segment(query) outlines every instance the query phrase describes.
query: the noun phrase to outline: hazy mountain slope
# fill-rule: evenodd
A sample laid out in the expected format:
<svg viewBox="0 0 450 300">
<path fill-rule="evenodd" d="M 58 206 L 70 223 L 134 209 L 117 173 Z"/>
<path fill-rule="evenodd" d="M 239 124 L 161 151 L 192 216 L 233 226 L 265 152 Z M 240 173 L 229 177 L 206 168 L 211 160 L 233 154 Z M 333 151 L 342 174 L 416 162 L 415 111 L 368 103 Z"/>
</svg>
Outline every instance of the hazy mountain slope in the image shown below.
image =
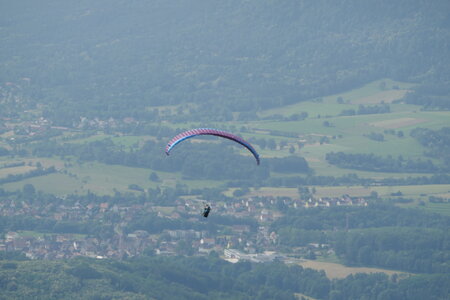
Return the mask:
<svg viewBox="0 0 450 300">
<path fill-rule="evenodd" d="M 51 102 L 51 109 L 62 106 L 80 114 L 88 110 L 115 111 L 130 107 L 186 102 L 195 102 L 212 105 L 228 106 L 234 110 L 248 110 L 295 102 L 348 88 L 378 78 L 392 77 L 403 80 L 426 81 L 449 81 L 450 20 L 447 13 L 450 9 L 449 1 L 360 1 L 352 0 L 336 2 L 328 0 L 316 1 L 228 1 L 224 3 L 179 0 L 171 1 L 46 1 L 3 2 L 0 14 L 0 82 L 13 82 L 20 85 L 34 101 Z"/>
</svg>

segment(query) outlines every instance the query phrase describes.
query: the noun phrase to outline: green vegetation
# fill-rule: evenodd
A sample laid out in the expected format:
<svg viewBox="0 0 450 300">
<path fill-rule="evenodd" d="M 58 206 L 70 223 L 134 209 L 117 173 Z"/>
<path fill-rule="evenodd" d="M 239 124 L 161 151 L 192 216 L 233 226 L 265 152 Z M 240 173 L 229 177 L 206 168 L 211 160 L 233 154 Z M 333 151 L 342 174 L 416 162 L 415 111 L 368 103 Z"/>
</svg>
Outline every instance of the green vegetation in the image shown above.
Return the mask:
<svg viewBox="0 0 450 300">
<path fill-rule="evenodd" d="M 254 265 L 247 263 L 230 264 L 212 256 L 208 258 L 158 258 L 145 256 L 140 258 L 121 261 L 82 259 L 75 259 L 67 262 L 61 261 L 28 261 L 0 262 L 1 291 L 0 296 L 6 299 L 21 299 L 25 298 L 42 299 L 205 299 L 297 299 L 294 294 L 301 295 L 307 299 L 340 299 L 337 295 L 346 299 L 356 299 L 360 297 L 379 298 L 383 295 L 390 294 L 396 295 L 395 299 L 421 299 L 425 298 L 444 299 L 448 292 L 449 277 L 445 275 L 424 276 L 390 280 L 388 276 L 383 274 L 361 274 L 351 275 L 343 279 L 328 280 L 324 273 L 303 268 L 299 266 L 286 266 L 282 264 Z"/>
<path fill-rule="evenodd" d="M 297 112 L 306 111 L 309 115 L 304 121 L 293 121 L 285 120 L 274 122 L 266 121 L 238 122 L 219 124 L 209 124 L 215 127 L 224 127 L 230 130 L 245 125 L 247 129 L 241 134 L 260 148 L 263 164 L 271 162 L 270 157 L 305 156 L 310 169 L 315 175 L 340 177 L 351 174 L 355 174 L 362 178 L 403 178 L 433 174 L 434 170 L 419 167 L 413 170 L 404 170 L 389 164 L 392 170 L 388 173 L 379 171 L 374 172 L 367 168 L 349 169 L 341 168 L 328 164 L 326 159 L 331 152 L 365 155 L 372 154 L 382 156 L 401 157 L 406 160 L 418 161 L 424 158 L 424 152 L 429 151 L 417 142 L 417 134 L 409 134 L 416 128 L 441 128 L 446 125 L 449 115 L 442 112 L 417 112 L 418 106 L 402 104 L 391 104 L 398 108 L 389 113 L 368 115 L 340 116 L 336 114 L 326 118 L 319 118 L 315 112 L 307 109 L 303 105 L 313 105 L 319 110 L 330 109 L 336 112 L 335 106 L 353 105 L 356 110 L 360 104 L 339 104 L 336 99 L 340 97 L 354 103 L 367 101 L 369 97 L 377 98 L 376 94 L 399 90 L 392 88 L 402 86 L 409 89 L 412 85 L 386 79 L 377 81 L 346 93 L 337 94 L 326 97 L 320 101 L 300 102 Z M 173 164 L 171 169 L 156 167 L 151 161 L 162 158 L 160 149 L 165 139 L 176 133 L 177 129 L 168 130 L 155 126 L 144 135 L 126 135 L 118 136 L 92 132 L 89 137 L 83 137 L 75 139 L 63 139 L 56 142 L 33 145 L 33 153 L 38 156 L 63 155 L 59 159 L 53 156 L 53 166 L 58 161 L 58 169 L 61 174 L 55 174 L 23 180 L 16 183 L 10 183 L 3 185 L 8 189 L 20 188 L 24 183 L 31 183 L 43 191 L 61 194 L 94 192 L 102 194 L 112 194 L 113 190 L 126 191 L 132 183 L 144 188 L 153 188 L 157 185 L 161 186 L 174 186 L 177 182 L 195 188 L 207 186 L 221 186 L 221 181 L 207 173 L 197 167 L 193 173 L 183 167 L 184 162 L 176 158 L 176 152 L 170 160 L 181 168 L 174 174 Z M 278 114 L 288 119 L 291 112 L 295 112 L 297 108 L 286 106 L 284 111 L 264 110 L 261 116 Z M 272 176 L 278 177 L 289 176 L 285 171 L 281 172 L 271 165 Z M 369 140 L 365 135 L 383 135 L 383 142 Z M 150 173 L 156 173 L 161 181 L 155 182 L 147 179 Z M 433 168 L 442 168 L 435 155 L 431 159 Z M 205 153 L 221 151 L 208 143 Z M 120 153 L 124 158 L 123 162 L 108 159 Z M 148 150 L 148 155 L 137 161 L 133 157 Z M 19 174 L 24 173 L 23 168 L 9 169 Z M 167 132 L 161 143 L 160 132 Z M 202 148 L 194 147 L 190 151 L 198 152 Z M 215 155 L 226 157 L 227 153 L 223 152 Z M 88 157 L 86 151 L 97 151 L 92 154 Z M 78 164 L 79 159 L 90 162 Z M 234 163 L 229 163 L 230 168 L 235 168 Z M 239 154 L 247 154 L 239 149 Z M 12 174 L 3 169 L 4 174 Z M 206 177 L 214 180 L 204 181 Z M 207 157 L 202 153 L 202 160 Z"/>
<path fill-rule="evenodd" d="M 313 299 L 336 300 L 369 299 L 447 299 L 449 294 L 450 138 L 449 0 L 401 2 L 388 0 L 370 1 L 275 1 L 261 0 L 213 2 L 203 1 L 34 1 L 8 2 L 0 12 L 0 248 L 9 251 L 0 251 L 0 299 Z M 261 163 L 258 167 L 248 152 L 231 142 L 213 137 L 198 137 L 184 142 L 167 157 L 163 151 L 169 140 L 178 133 L 197 126 L 228 130 L 248 140 L 260 153 Z M 342 263 L 358 268 L 376 267 L 387 274 L 356 274 L 329 280 L 324 272 L 279 263 L 285 253 L 289 258 Z M 284 254 L 267 264 L 239 263 L 231 266 L 216 254 L 232 247 L 247 253 L 274 251 Z M 203 202 L 212 203 L 212 215 L 206 220 L 199 215 Z M 386 269 L 422 274 L 401 277 L 387 273 Z M 74 257 L 81 256 L 112 259 L 98 260 Z"/>
<path fill-rule="evenodd" d="M 322 244 L 333 244 L 333 248 L 338 257 L 347 265 L 358 266 L 371 266 L 417 273 L 449 273 L 448 262 L 450 251 L 448 245 L 441 242 L 448 239 L 448 228 L 450 219 L 447 217 L 411 209 L 404 209 L 389 205 L 371 205 L 371 207 L 361 208 L 348 208 L 344 207 L 307 209 L 288 212 L 286 216 L 273 223 L 271 228 L 280 234 L 280 244 L 291 247 L 307 247 L 313 243 Z"/>
</svg>

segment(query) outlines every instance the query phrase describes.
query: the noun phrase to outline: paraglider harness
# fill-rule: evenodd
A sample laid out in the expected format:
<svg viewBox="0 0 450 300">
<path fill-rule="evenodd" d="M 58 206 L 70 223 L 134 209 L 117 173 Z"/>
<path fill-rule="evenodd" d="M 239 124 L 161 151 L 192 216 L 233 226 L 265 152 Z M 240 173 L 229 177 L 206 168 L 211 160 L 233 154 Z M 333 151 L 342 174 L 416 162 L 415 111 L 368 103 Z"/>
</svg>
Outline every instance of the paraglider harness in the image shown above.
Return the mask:
<svg viewBox="0 0 450 300">
<path fill-rule="evenodd" d="M 203 216 L 203 217 L 207 218 L 210 212 L 211 208 L 208 204 L 205 204 L 205 206 L 202 214 Z"/>
</svg>

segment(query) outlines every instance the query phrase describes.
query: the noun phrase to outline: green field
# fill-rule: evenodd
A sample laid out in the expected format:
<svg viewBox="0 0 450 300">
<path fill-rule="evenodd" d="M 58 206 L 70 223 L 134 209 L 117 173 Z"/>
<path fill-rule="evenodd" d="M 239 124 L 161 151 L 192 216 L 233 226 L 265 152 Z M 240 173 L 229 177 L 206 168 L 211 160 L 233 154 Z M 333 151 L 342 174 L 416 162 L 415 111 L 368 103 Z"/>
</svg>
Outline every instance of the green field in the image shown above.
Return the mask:
<svg viewBox="0 0 450 300">
<path fill-rule="evenodd" d="M 278 143 L 284 141 L 288 145 L 274 150 L 258 149 L 262 160 L 273 157 L 285 157 L 291 155 L 298 155 L 304 157 L 316 175 L 333 176 L 337 177 L 355 173 L 362 178 L 401 178 L 433 175 L 428 174 L 372 172 L 349 169 L 342 169 L 327 163 L 325 157 L 328 152 L 363 153 L 371 153 L 382 156 L 392 155 L 394 158 L 400 155 L 406 159 L 423 159 L 423 154 L 426 149 L 410 136 L 411 130 L 420 127 L 438 129 L 449 125 L 450 112 L 421 111 L 419 106 L 391 102 L 402 98 L 414 84 L 381 79 L 350 91 L 259 112 L 260 118 L 277 114 L 287 117 L 295 113 L 308 112 L 308 118 L 301 121 L 273 121 L 221 122 L 210 124 L 211 127 L 224 128 L 235 127 L 237 131 L 244 125 L 248 130 L 239 134 L 246 139 L 256 138 L 272 139 Z M 0 168 L 0 178 L 13 174 L 21 174 L 33 169 L 38 161 L 45 167 L 56 166 L 58 173 L 28 179 L 2 185 L 7 189 L 21 189 L 25 183 L 32 183 L 37 189 L 56 194 L 83 193 L 90 191 L 101 194 L 111 194 L 115 191 L 135 192 L 128 189 L 129 185 L 136 184 L 142 188 L 173 187 L 180 183 L 185 184 L 192 188 L 202 188 L 220 186 L 224 182 L 209 180 L 186 180 L 176 173 L 157 172 L 150 169 L 129 167 L 96 163 L 76 163 L 74 159 L 42 158 L 29 158 L 21 160 L 27 164 L 22 167 Z M 427 200 L 430 195 L 449 198 L 450 185 L 429 185 L 431 186 L 383 187 L 315 187 L 318 196 L 340 196 L 344 194 L 355 196 L 366 196 L 375 190 L 381 197 L 387 197 L 392 193 L 401 191 L 405 197 L 410 197 L 416 201 L 412 205 L 417 205 L 419 201 L 425 201 L 425 209 L 442 212 L 448 214 L 448 205 L 431 203 Z M 112 135 L 99 132 L 88 137 L 79 133 L 69 133 L 55 139 L 63 143 L 86 143 L 106 139 L 110 139 L 125 150 L 140 146 L 147 140 L 156 138 L 151 136 L 134 136 Z M 341 116 L 340 112 L 345 109 L 357 109 L 359 105 L 375 105 L 389 102 L 391 109 L 391 113 L 365 115 Z M 297 197 L 297 189 L 263 188 L 251 194 Z M 197 122 L 167 123 L 163 125 L 175 128 L 187 128 L 200 126 Z M 364 136 L 373 132 L 384 134 L 384 142 L 374 141 Z M 149 181 L 150 172 L 155 172 L 161 180 L 157 182 Z M 168 113 L 173 113 L 178 107 L 158 107 L 159 111 L 166 109 Z M 280 174 L 272 173 L 272 176 L 295 176 L 299 174 Z M 10 162 L 9 158 L 3 157 L 0 164 Z M 322 137 L 328 137 L 328 142 L 320 143 Z M 243 155 L 249 155 L 245 149 L 239 151 Z M 294 136 L 282 136 L 279 132 L 289 134 Z M 288 151 L 292 146 L 295 150 L 293 154 Z M 401 129 L 403 137 L 396 136 Z M 394 129 L 394 134 L 387 132 Z M 270 133 L 277 130 L 277 135 Z M 342 98 L 339 104 L 337 98 Z M 299 146 L 300 141 L 304 146 Z"/>
<path fill-rule="evenodd" d="M 343 195 L 348 195 L 354 197 L 361 197 L 368 196 L 373 192 L 377 192 L 379 196 L 386 197 L 392 197 L 391 194 L 401 192 L 403 197 L 407 198 L 420 199 L 428 198 L 428 196 L 445 197 L 450 193 L 450 184 L 435 184 L 435 185 L 391 186 L 373 186 L 369 187 L 359 186 L 309 186 L 310 189 L 314 188 L 316 192 L 314 195 L 318 197 L 339 197 Z M 257 196 L 288 197 L 295 198 L 299 196 L 297 188 L 269 187 L 264 187 L 253 190 L 249 193 L 249 196 Z M 229 189 L 228 195 L 232 194 L 233 189 Z"/>
<path fill-rule="evenodd" d="M 78 144 L 88 143 L 96 141 L 99 141 L 107 139 L 111 139 L 116 145 L 121 146 L 127 148 L 137 145 L 141 144 L 150 138 L 150 136 L 136 136 L 122 135 L 122 136 L 103 134 L 104 133 L 99 133 L 88 137 L 84 137 L 77 139 L 78 138 L 70 139 L 63 142 L 67 143 L 71 143 Z"/>
<path fill-rule="evenodd" d="M 351 173 L 355 173 L 363 177 L 377 178 L 384 177 L 403 177 L 414 176 L 418 174 L 399 174 L 366 172 L 362 171 L 341 169 L 328 164 L 325 159 L 325 155 L 330 152 L 363 153 L 372 153 L 376 155 L 397 157 L 401 155 L 404 159 L 416 159 L 423 158 L 423 153 L 426 149 L 410 136 L 411 129 L 422 127 L 433 129 L 439 129 L 449 124 L 450 112 L 431 112 L 419 111 L 418 106 L 395 104 L 396 109 L 390 113 L 381 114 L 346 116 L 335 116 L 327 118 L 311 118 L 301 121 L 291 121 L 277 122 L 273 121 L 255 122 L 250 125 L 262 132 L 268 132 L 272 130 L 296 134 L 299 138 L 283 138 L 289 143 L 294 145 L 299 141 L 306 141 L 306 145 L 301 149 L 296 149 L 296 154 L 305 157 L 317 175 L 323 175 L 340 176 Z M 276 151 L 262 150 L 262 156 L 269 157 L 289 156 L 288 147 Z M 384 141 L 374 141 L 365 136 L 373 132 L 384 134 Z M 403 131 L 403 137 L 399 137 L 395 134 L 386 133 L 385 130 Z M 320 139 L 325 136 L 329 138 L 329 143 L 319 144 Z M 315 105 L 319 105 L 326 109 L 330 107 L 327 103 L 311 103 Z M 323 125 L 325 121 L 331 124 L 331 128 Z"/>
<path fill-rule="evenodd" d="M 210 187 L 219 186 L 221 182 L 209 180 L 182 180 L 178 174 L 155 171 L 145 168 L 136 168 L 117 165 L 110 165 L 99 163 L 86 163 L 80 164 L 72 162 L 64 166 L 64 161 L 57 159 L 35 159 L 45 166 L 55 166 L 61 171 L 48 175 L 30 178 L 20 181 L 1 185 L 7 190 L 17 190 L 22 188 L 24 184 L 31 183 L 39 190 L 58 195 L 63 195 L 73 193 L 86 194 L 88 191 L 102 195 L 112 195 L 114 191 L 129 192 L 134 192 L 127 187 L 132 184 L 136 184 L 144 189 L 160 187 L 175 187 L 177 183 L 185 184 L 192 188 Z M 157 173 L 161 182 L 153 182 L 149 180 L 149 175 L 153 172 Z"/>
<path fill-rule="evenodd" d="M 13 175 L 22 174 L 30 171 L 36 169 L 36 167 L 26 165 L 22 166 L 12 167 L 4 168 L 6 167 L 0 168 L 0 178 L 4 178 L 8 176 L 9 175 Z"/>
<path fill-rule="evenodd" d="M 394 93 L 398 96 L 398 91 L 406 91 L 414 86 L 415 84 L 399 82 L 388 79 L 383 79 L 372 82 L 361 87 L 347 92 L 321 97 L 322 101 L 318 102 L 313 99 L 312 100 L 282 107 L 266 110 L 259 114 L 263 117 L 278 114 L 285 116 L 289 116 L 296 113 L 307 112 L 310 117 L 316 117 L 317 115 L 326 116 L 335 116 L 343 110 L 346 109 L 358 108 L 358 104 L 368 103 L 367 98 L 370 97 L 380 100 L 378 101 L 370 101 L 370 104 L 379 103 L 384 100 L 386 93 Z M 342 97 L 344 104 L 337 104 L 337 98 Z M 383 81 L 386 85 L 383 90 L 380 86 Z M 397 86 L 398 90 L 392 87 Z"/>
<path fill-rule="evenodd" d="M 341 279 L 346 277 L 352 274 L 363 273 L 384 273 L 390 276 L 390 275 L 397 274 L 401 275 L 401 277 L 408 276 L 408 274 L 404 272 L 388 270 L 384 269 L 377 268 L 355 267 L 348 267 L 340 264 L 328 262 L 324 262 L 313 260 L 304 260 L 299 264 L 303 267 L 318 270 L 324 270 L 328 278 L 333 279 Z"/>
</svg>

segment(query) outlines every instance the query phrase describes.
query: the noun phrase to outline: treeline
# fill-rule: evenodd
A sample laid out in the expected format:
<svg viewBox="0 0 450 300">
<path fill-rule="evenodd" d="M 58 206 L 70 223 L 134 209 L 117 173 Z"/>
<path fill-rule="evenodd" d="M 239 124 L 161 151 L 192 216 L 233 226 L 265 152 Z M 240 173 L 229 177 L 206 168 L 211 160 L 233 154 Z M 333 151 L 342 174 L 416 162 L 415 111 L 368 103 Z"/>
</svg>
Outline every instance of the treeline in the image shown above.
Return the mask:
<svg viewBox="0 0 450 300">
<path fill-rule="evenodd" d="M 288 300 L 296 300 L 294 293 L 299 293 L 322 300 L 357 300 L 361 299 L 398 300 L 447 299 L 450 283 L 450 275 L 413 276 L 401 280 L 395 275 L 391 278 L 384 274 L 361 274 L 351 275 L 344 279 L 329 280 L 323 271 L 317 271 L 296 266 L 290 266 L 280 263 L 254 264 L 243 262 L 232 264 L 219 259 L 213 252 L 209 257 L 193 258 L 171 257 L 155 257 L 143 256 L 120 261 L 108 260 L 97 260 L 82 258 L 65 261 L 0 261 L 0 281 L 1 295 L 8 299 L 68 299 L 72 298 L 89 299 L 162 299 L 199 300 L 215 299 L 226 300 L 263 300 L 267 299 Z"/>
<path fill-rule="evenodd" d="M 8 149 L 7 149 L 3 147 L 0 147 L 0 156 L 5 156 L 11 153 L 10 152 Z"/>
<path fill-rule="evenodd" d="M 426 212 L 416 209 L 402 209 L 390 204 L 373 204 L 366 207 L 341 207 L 300 209 L 288 211 L 284 217 L 277 220 L 271 225 L 271 230 L 277 232 L 280 244 L 289 248 L 296 247 L 305 247 L 310 243 L 331 244 L 340 258 L 348 265 L 361 266 L 373 266 L 419 273 L 446 273 L 450 272 L 448 265 L 450 258 L 450 247 L 447 242 L 450 238 L 448 231 L 450 224 L 450 217 Z"/>
<path fill-rule="evenodd" d="M 361 230 L 353 230 L 337 234 L 335 238 L 335 252 L 347 265 L 368 266 L 374 266 L 411 272 L 420 273 L 450 273 L 450 244 L 446 241 L 450 241 L 450 235 L 448 227 L 444 229 L 430 228 L 416 228 L 412 227 L 395 227 L 373 228 Z"/>
<path fill-rule="evenodd" d="M 49 218 L 41 218 L 22 215 L 18 216 L 0 216 L 0 233 L 5 233 L 9 231 L 13 231 L 28 230 L 51 234 L 85 234 L 103 239 L 111 238 L 114 233 L 112 225 L 106 225 L 101 222 L 95 221 L 84 221 L 80 222 L 68 221 L 59 221 Z"/>
<path fill-rule="evenodd" d="M 34 170 L 29 171 L 25 173 L 19 174 L 10 174 L 6 177 L 2 178 L 0 178 L 0 184 L 8 183 L 13 182 L 19 181 L 30 178 L 35 177 L 47 175 L 53 173 L 57 172 L 56 171 L 55 167 L 52 166 L 48 168 L 38 168 Z"/>
<path fill-rule="evenodd" d="M 289 210 L 285 216 L 272 223 L 271 228 L 276 231 L 281 228 L 290 226 L 293 228 L 308 230 L 319 230 L 324 231 L 369 228 L 394 227 L 411 227 L 445 229 L 450 226 L 450 217 L 440 214 L 425 212 L 418 209 L 410 209 L 400 208 L 390 204 L 379 203 L 381 204 L 372 204 L 366 207 L 344 207 L 314 208 L 305 208 L 294 210 Z"/>
<path fill-rule="evenodd" d="M 450 103 L 449 99 L 450 95 L 450 88 L 448 82 L 436 82 L 432 83 L 425 83 L 416 87 L 402 99 L 405 103 L 418 105 L 422 106 L 424 110 L 450 110 Z"/>
<path fill-rule="evenodd" d="M 364 134 L 364 136 L 372 140 L 382 142 L 384 141 L 384 135 L 382 133 L 378 133 L 372 132 L 369 134 Z"/>
<path fill-rule="evenodd" d="M 134 167 L 144 167 L 162 171 L 175 172 L 181 172 L 182 177 L 196 179 L 214 179 L 218 180 L 229 179 L 250 179 L 260 181 L 269 178 L 270 171 L 285 173 L 307 173 L 311 171 L 304 158 L 292 156 L 284 158 L 276 158 L 262 159 L 261 165 L 257 166 L 252 156 L 246 155 L 238 155 L 231 146 L 232 142 L 212 143 L 207 142 L 197 143 L 185 142 L 172 151 L 170 157 L 166 156 L 163 151 L 165 144 L 149 141 L 141 148 L 128 150 L 114 144 L 110 138 L 85 144 L 70 144 L 44 143 L 33 146 L 32 154 L 38 156 L 50 156 L 54 155 L 65 156 L 75 156 L 81 161 L 97 161 L 108 164 L 116 164 Z"/>
<path fill-rule="evenodd" d="M 153 257 L 144 257 L 129 259 L 124 261 L 76 259 L 66 262 L 50 261 L 22 262 L 0 269 L 2 294 L 9 299 L 23 298 L 24 292 L 29 297 L 36 299 L 58 299 L 75 297 L 85 299 L 109 299 L 113 298 L 128 299 L 205 299 L 243 300 L 262 299 L 295 300 L 294 292 L 301 292 L 322 299 L 327 298 L 330 288 L 330 283 L 323 273 L 298 266 L 288 267 L 283 264 L 275 264 L 253 265 L 249 263 L 231 264 L 213 255 L 209 258 Z M 40 282 L 45 278 L 46 285 Z M 10 276 L 13 271 L 16 275 Z"/>
<path fill-rule="evenodd" d="M 5 163 L 1 165 L 0 164 L 0 169 L 7 168 L 11 168 L 15 167 L 24 166 L 25 164 L 25 162 L 12 162 L 10 163 Z"/>
<path fill-rule="evenodd" d="M 432 275 L 415 275 L 409 278 L 402 280 L 398 280 L 398 276 L 394 275 L 390 278 L 386 275 L 381 273 L 375 274 L 361 274 L 350 275 L 344 279 L 332 281 L 334 289 L 329 294 L 329 300 L 358 300 L 362 299 L 393 300 L 418 300 L 422 299 L 439 300 L 443 300 L 447 299 L 450 292 L 449 283 L 450 275 L 446 274 Z"/>
<path fill-rule="evenodd" d="M 302 185 L 307 186 L 313 185 L 332 186 L 347 186 L 351 185 L 372 186 L 382 185 L 385 186 L 408 185 L 446 184 L 450 184 L 450 175 L 444 174 L 435 174 L 431 176 L 417 176 L 413 177 L 409 176 L 404 178 L 382 178 L 380 179 L 364 178 L 352 173 L 342 176 L 337 177 L 331 176 L 316 176 L 312 174 L 305 176 L 283 176 L 271 177 L 261 183 L 265 186 L 280 187 L 297 187 Z M 252 186 L 254 181 L 242 179 L 243 180 L 230 180 L 225 184 L 230 187 L 241 187 Z"/>
<path fill-rule="evenodd" d="M 376 114 L 389 113 L 390 111 L 390 107 L 388 104 L 374 105 L 373 106 L 367 105 L 367 106 L 360 104 L 362 105 L 359 105 L 357 110 L 351 109 L 344 110 L 339 114 L 342 116 L 365 115 L 368 114 Z"/>
<path fill-rule="evenodd" d="M 444 127 L 438 130 L 435 130 L 423 128 L 417 128 L 411 131 L 411 136 L 415 138 L 422 146 L 426 147 L 424 154 L 431 157 L 444 160 L 445 167 L 448 171 L 450 168 L 450 127 Z"/>
<path fill-rule="evenodd" d="M 432 173 L 440 171 L 442 169 L 438 167 L 430 160 L 425 161 L 421 159 L 414 160 L 410 159 L 404 159 L 401 155 L 396 158 L 389 156 L 384 157 L 373 154 L 348 154 L 341 152 L 331 152 L 326 154 L 326 159 L 328 163 L 335 165 L 341 168 L 353 169 L 366 171 L 381 172 L 397 172 Z"/>
</svg>

